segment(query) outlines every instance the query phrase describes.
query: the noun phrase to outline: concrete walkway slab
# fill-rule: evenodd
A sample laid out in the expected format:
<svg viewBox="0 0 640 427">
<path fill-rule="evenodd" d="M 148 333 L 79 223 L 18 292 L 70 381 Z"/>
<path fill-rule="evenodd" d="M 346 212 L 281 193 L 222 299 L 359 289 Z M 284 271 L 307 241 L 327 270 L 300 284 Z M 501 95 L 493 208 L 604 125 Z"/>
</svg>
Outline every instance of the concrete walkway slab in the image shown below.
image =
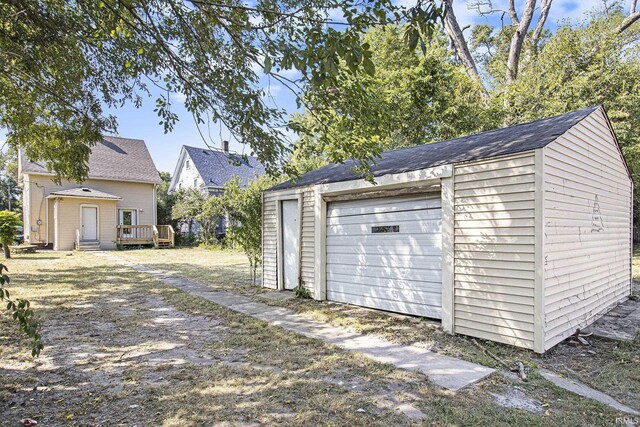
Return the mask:
<svg viewBox="0 0 640 427">
<path fill-rule="evenodd" d="M 114 255 L 105 253 L 98 255 L 151 275 L 161 281 L 228 308 L 290 331 L 331 344 L 344 349 L 362 354 L 378 362 L 392 364 L 398 368 L 420 372 L 427 376 L 435 385 L 451 390 L 456 391 L 482 380 L 495 371 L 491 368 L 435 353 L 423 348 L 392 343 L 379 336 L 360 334 L 350 329 L 307 318 L 288 309 L 273 307 L 230 292 L 210 290 L 205 286 L 189 280 L 151 270 L 142 265 L 129 263 Z"/>
<path fill-rule="evenodd" d="M 622 341 L 632 342 L 640 331 L 640 301 L 629 299 L 616 307 L 603 316 L 587 328 L 582 331 L 585 333 L 591 333 L 595 336 Z"/>
<path fill-rule="evenodd" d="M 539 372 L 543 377 L 557 386 L 584 397 L 595 400 L 601 403 L 605 404 L 618 411 L 638 416 L 640 412 L 634 409 L 622 404 L 611 397 L 599 391 L 595 390 L 580 382 L 566 378 L 564 378 L 553 372 L 542 368 Z"/>
</svg>

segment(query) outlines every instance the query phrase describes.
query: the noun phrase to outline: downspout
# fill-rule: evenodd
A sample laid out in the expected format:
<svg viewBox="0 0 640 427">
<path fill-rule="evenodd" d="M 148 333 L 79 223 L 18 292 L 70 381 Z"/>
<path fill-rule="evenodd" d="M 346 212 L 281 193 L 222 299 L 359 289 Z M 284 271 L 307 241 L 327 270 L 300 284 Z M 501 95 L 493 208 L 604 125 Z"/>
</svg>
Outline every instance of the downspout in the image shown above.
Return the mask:
<svg viewBox="0 0 640 427">
<path fill-rule="evenodd" d="M 157 222 L 157 190 L 158 184 L 153 184 L 153 224 L 158 225 Z"/>
<path fill-rule="evenodd" d="M 46 235 L 45 242 L 45 246 L 48 246 L 49 244 L 49 232 L 48 228 L 49 224 L 48 213 L 48 198 L 45 198 L 45 229 Z"/>
</svg>

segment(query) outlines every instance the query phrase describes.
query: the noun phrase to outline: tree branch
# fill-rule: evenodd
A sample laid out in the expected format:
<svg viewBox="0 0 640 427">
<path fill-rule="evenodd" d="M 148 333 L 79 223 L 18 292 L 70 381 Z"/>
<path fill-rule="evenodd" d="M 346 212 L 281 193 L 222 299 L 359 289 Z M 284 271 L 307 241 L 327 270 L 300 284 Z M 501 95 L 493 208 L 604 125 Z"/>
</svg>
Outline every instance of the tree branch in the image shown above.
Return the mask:
<svg viewBox="0 0 640 427">
<path fill-rule="evenodd" d="M 637 21 L 640 20 L 640 11 L 636 11 L 637 5 L 637 0 L 632 0 L 630 8 L 630 13 L 621 23 L 617 31 L 618 35 L 626 30 Z"/>
<path fill-rule="evenodd" d="M 470 52 L 469 48 L 455 15 L 452 4 L 454 0 L 444 0 L 445 12 L 445 19 L 444 17 L 445 28 L 454 46 L 457 56 L 466 68 L 469 75 L 481 84 L 482 84 L 476 63 Z"/>
<path fill-rule="evenodd" d="M 509 13 L 512 25 L 514 26 L 519 24 L 520 23 L 515 7 L 515 0 L 509 0 Z"/>
<path fill-rule="evenodd" d="M 534 49 L 537 49 L 537 44 L 544 28 L 544 26 L 548 17 L 549 11 L 553 0 L 542 0 L 541 7 L 541 13 L 539 19 L 532 35 L 531 39 Z"/>
<path fill-rule="evenodd" d="M 507 84 L 511 83 L 517 78 L 519 61 L 522 50 L 523 44 L 533 17 L 536 1 L 537 0 L 527 0 L 523 11 L 522 18 L 515 32 L 512 37 L 510 45 L 509 54 L 507 62 L 506 78 L 505 80 Z"/>
</svg>

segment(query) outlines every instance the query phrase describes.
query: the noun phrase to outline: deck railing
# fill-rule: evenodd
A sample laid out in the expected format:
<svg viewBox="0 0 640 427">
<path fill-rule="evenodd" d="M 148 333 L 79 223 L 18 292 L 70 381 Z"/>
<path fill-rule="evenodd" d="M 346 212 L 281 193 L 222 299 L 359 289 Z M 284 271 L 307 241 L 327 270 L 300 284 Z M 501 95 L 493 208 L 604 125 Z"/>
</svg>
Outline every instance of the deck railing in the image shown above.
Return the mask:
<svg viewBox="0 0 640 427">
<path fill-rule="evenodd" d="M 117 244 L 122 245 L 137 245 L 152 244 L 156 247 L 174 247 L 175 235 L 173 228 L 169 225 L 117 225 Z"/>
</svg>

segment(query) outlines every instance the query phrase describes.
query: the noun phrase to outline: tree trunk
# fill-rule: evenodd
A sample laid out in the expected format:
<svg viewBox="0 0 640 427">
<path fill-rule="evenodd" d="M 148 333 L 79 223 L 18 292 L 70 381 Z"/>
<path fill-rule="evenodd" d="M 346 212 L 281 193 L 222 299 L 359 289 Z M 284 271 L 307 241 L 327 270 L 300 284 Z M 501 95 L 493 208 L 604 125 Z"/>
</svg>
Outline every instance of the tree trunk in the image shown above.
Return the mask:
<svg viewBox="0 0 640 427">
<path fill-rule="evenodd" d="M 9 243 L 5 242 L 3 242 L 3 246 L 5 258 L 7 259 L 11 258 L 10 245 Z"/>
<path fill-rule="evenodd" d="M 618 29 L 618 34 L 622 33 L 638 20 L 640 20 L 640 11 L 636 11 L 637 4 L 637 0 L 632 0 L 630 8 L 630 14 L 623 20 Z"/>
<path fill-rule="evenodd" d="M 467 70 L 468 74 L 484 87 L 481 80 L 475 61 L 469 50 L 468 46 L 453 10 L 453 0 L 447 0 L 444 2 L 445 10 L 445 28 L 448 35 L 455 48 L 456 54 Z"/>
<path fill-rule="evenodd" d="M 517 24 L 517 28 L 511 40 L 507 65 L 505 82 L 507 86 L 513 82 L 517 77 L 520 58 L 524 41 L 527 35 L 528 30 L 532 20 L 536 3 L 536 0 L 527 0 L 525 6 L 520 22 Z"/>
</svg>

